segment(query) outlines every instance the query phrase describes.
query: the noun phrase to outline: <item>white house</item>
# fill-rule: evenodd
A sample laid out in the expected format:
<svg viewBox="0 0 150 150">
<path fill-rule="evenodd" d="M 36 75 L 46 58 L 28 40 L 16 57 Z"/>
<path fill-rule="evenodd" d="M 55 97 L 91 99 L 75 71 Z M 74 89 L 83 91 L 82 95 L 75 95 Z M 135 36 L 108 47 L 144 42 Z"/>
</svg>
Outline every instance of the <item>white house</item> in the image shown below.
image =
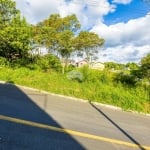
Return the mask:
<svg viewBox="0 0 150 150">
<path fill-rule="evenodd" d="M 93 69 L 103 70 L 105 67 L 105 65 L 103 63 L 99 62 L 91 62 L 89 65 L 90 68 Z M 76 66 L 79 67 L 83 67 L 84 65 L 88 65 L 88 61 L 86 59 L 76 62 Z"/>
<path fill-rule="evenodd" d="M 91 63 L 90 64 L 90 68 L 93 69 L 103 70 L 105 67 L 105 65 L 103 63 L 99 62 L 93 62 Z"/>
<path fill-rule="evenodd" d="M 88 61 L 85 59 L 77 62 L 76 61 L 76 65 L 77 67 L 81 67 L 88 64 Z"/>
</svg>

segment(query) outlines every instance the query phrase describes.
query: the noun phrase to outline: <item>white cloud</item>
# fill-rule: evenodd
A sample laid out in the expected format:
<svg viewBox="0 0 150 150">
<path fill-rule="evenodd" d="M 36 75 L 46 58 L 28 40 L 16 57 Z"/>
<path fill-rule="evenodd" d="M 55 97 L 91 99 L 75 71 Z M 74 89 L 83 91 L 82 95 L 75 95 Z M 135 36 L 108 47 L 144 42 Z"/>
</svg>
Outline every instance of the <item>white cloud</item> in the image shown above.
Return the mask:
<svg viewBox="0 0 150 150">
<path fill-rule="evenodd" d="M 108 26 L 100 22 L 99 24 L 95 25 L 91 31 L 95 32 L 105 39 L 106 43 L 105 44 L 104 53 L 108 55 L 105 57 L 105 61 L 107 58 L 110 62 L 110 60 L 122 62 L 131 61 L 137 61 L 147 53 L 150 52 L 150 42 L 149 44 L 150 38 L 150 27 L 149 29 L 150 24 L 149 19 L 150 21 L 150 17 L 148 14 L 147 16 L 140 18 L 128 21 L 127 23 L 119 23 L 112 25 Z"/>
<path fill-rule="evenodd" d="M 30 23 L 36 23 L 42 20 L 47 18 L 50 14 L 55 13 L 59 13 L 58 8 L 64 1 L 62 0 L 55 0 L 57 1 L 49 0 L 44 0 L 40 1 L 34 0 L 15 0 L 17 4 L 17 8 L 19 8 L 24 16 L 25 16 Z"/>
<path fill-rule="evenodd" d="M 149 51 L 150 53 L 150 45 L 136 46 L 130 43 L 131 44 L 125 45 L 120 45 L 113 47 L 105 47 L 102 51 L 101 49 L 100 55 L 101 53 L 99 60 L 100 61 L 104 62 L 109 61 L 119 62 L 121 63 L 134 62 L 138 63 L 142 57 L 146 55 Z"/>
<path fill-rule="evenodd" d="M 110 5 L 107 1 L 108 0 L 100 0 L 102 1 L 96 0 L 93 1 L 89 0 L 85 0 L 81 1 L 77 0 L 72 0 L 71 2 L 67 3 L 62 3 L 64 4 L 59 7 L 59 13 L 63 16 L 65 16 L 74 13 L 76 14 L 79 20 L 82 25 L 83 28 L 85 29 L 89 28 L 93 26 L 97 20 L 103 20 L 103 16 L 111 12 L 115 11 L 115 7 L 114 5 Z"/>
<path fill-rule="evenodd" d="M 55 13 L 59 13 L 62 16 L 64 16 L 72 14 L 76 14 L 78 18 L 81 23 L 83 28 L 88 28 L 94 25 L 96 21 L 100 19 L 101 21 L 103 18 L 103 16 L 111 12 L 115 11 L 115 6 L 110 4 L 109 4 L 107 0 L 93 0 L 95 1 L 87 0 L 81 0 L 83 1 L 78 0 L 74 0 L 67 2 L 64 0 L 55 0 L 57 1 L 51 0 L 44 0 L 40 1 L 34 0 L 15 0 L 17 3 L 17 8 L 19 8 L 24 16 L 26 17 L 28 21 L 32 23 L 36 23 L 46 18 L 51 14 Z"/>
<path fill-rule="evenodd" d="M 97 33 L 106 39 L 106 44 L 111 46 L 115 46 L 121 44 L 125 43 L 123 44 L 131 43 L 131 42 L 136 45 L 144 45 L 149 43 L 150 39 L 150 30 L 149 25 L 150 27 L 150 20 L 149 22 L 150 17 L 148 14 L 147 16 L 140 18 L 128 21 L 127 23 L 119 23 L 112 25 L 108 26 L 100 22 L 93 27 L 92 31 L 96 32 Z"/>
<path fill-rule="evenodd" d="M 113 3 L 120 4 L 128 4 L 132 2 L 132 0 L 113 0 Z"/>
</svg>

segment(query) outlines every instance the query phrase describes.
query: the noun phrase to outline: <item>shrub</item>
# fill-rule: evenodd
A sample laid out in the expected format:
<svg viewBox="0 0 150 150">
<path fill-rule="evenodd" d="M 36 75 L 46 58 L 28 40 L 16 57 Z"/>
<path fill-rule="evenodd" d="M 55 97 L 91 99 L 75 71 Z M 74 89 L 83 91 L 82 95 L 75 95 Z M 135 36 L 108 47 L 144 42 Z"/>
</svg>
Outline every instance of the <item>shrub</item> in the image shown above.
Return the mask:
<svg viewBox="0 0 150 150">
<path fill-rule="evenodd" d="M 103 83 L 107 84 L 112 82 L 112 73 L 110 72 L 108 72 L 104 70 L 104 71 L 101 72 L 100 77 L 100 81 Z"/>
<path fill-rule="evenodd" d="M 0 66 L 5 66 L 9 65 L 9 63 L 6 58 L 2 57 L 0 57 Z"/>
<path fill-rule="evenodd" d="M 88 69 L 90 68 L 87 66 L 84 66 L 78 70 L 82 73 L 85 83 L 86 82 L 92 83 L 96 83 L 100 82 L 103 83 L 107 83 L 108 85 L 108 83 L 112 82 L 112 73 L 104 70 L 104 71 L 92 69 Z"/>
<path fill-rule="evenodd" d="M 126 74 L 122 72 L 117 74 L 116 75 L 114 78 L 115 83 L 116 82 L 120 82 L 125 85 L 134 86 L 135 86 L 135 85 L 137 81 L 135 77 L 135 76 L 128 74 Z"/>
<path fill-rule="evenodd" d="M 71 64 L 69 64 L 65 69 L 66 72 L 69 72 L 75 69 L 75 66 Z"/>
<path fill-rule="evenodd" d="M 37 58 L 37 63 L 41 68 L 42 70 L 47 71 L 52 69 L 56 71 L 61 71 L 62 66 L 61 65 L 60 60 L 55 56 L 51 54 L 47 54 L 49 55 L 40 56 L 42 57 Z"/>
<path fill-rule="evenodd" d="M 70 80 L 76 80 L 80 82 L 81 82 L 85 79 L 84 78 L 81 72 L 74 70 L 72 71 L 71 71 L 67 74 L 67 78 Z"/>
<path fill-rule="evenodd" d="M 88 81 L 89 75 L 89 66 L 88 65 L 84 65 L 84 66 L 79 69 L 79 70 L 82 74 L 83 75 L 83 79 L 84 81 Z"/>
</svg>

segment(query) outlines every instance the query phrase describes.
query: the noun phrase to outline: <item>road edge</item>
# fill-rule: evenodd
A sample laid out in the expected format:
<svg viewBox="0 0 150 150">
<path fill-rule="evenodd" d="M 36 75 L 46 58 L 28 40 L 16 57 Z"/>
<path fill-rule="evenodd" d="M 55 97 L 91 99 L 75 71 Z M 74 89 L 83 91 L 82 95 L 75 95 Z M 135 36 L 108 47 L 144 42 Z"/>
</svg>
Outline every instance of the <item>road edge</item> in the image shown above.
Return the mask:
<svg viewBox="0 0 150 150">
<path fill-rule="evenodd" d="M 31 90 L 37 92 L 44 93 L 42 94 L 47 94 L 60 97 L 65 98 L 72 100 L 78 101 L 82 102 L 87 103 L 90 101 L 86 99 L 83 99 L 69 96 L 61 95 L 62 94 L 57 94 L 42 90 L 34 88 L 21 85 L 7 82 L 5 81 L 0 81 L 1 84 L 7 84 L 14 85 L 20 88 Z M 111 109 L 120 111 L 124 112 L 128 112 L 136 114 L 138 114 L 150 117 L 150 114 L 146 113 L 139 112 L 130 110 L 125 110 L 120 107 L 115 106 L 101 103 L 99 102 L 93 102 L 91 101 L 89 102 L 95 105 Z"/>
</svg>

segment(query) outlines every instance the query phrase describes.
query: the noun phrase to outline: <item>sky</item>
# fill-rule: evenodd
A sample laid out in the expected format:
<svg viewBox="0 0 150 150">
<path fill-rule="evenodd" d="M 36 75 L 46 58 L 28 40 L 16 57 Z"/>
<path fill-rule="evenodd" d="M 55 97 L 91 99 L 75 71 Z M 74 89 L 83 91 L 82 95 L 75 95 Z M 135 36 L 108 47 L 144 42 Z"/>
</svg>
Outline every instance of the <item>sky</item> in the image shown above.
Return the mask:
<svg viewBox="0 0 150 150">
<path fill-rule="evenodd" d="M 17 7 L 26 18 L 29 23 L 34 24 L 44 19 L 48 18 L 49 15 L 57 13 L 64 17 L 71 14 L 75 14 L 79 20 L 82 26 L 82 30 L 87 30 L 91 32 L 94 32 L 99 35 L 99 37 L 105 39 L 105 44 L 100 48 L 99 61 L 103 62 L 110 61 L 119 63 L 136 62 L 136 63 L 140 62 L 141 58 L 145 56 L 150 52 L 150 3 L 145 2 L 149 0 L 38 0 L 15 0 Z"/>
</svg>

